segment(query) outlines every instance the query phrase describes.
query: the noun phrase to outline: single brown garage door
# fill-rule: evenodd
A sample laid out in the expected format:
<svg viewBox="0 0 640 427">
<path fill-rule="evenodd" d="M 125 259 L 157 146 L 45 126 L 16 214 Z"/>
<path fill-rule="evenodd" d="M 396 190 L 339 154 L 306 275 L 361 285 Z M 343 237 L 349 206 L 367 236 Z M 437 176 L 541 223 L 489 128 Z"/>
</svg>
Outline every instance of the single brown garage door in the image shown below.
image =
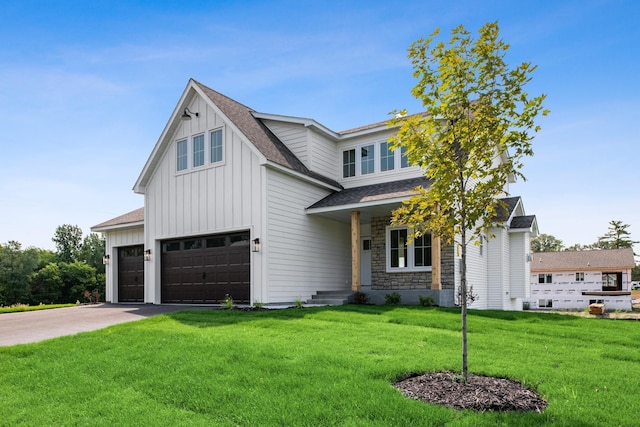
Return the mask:
<svg viewBox="0 0 640 427">
<path fill-rule="evenodd" d="M 220 303 L 224 300 L 226 295 L 230 295 L 234 302 L 249 303 L 250 299 L 250 259 L 249 232 L 243 232 L 224 235 L 216 235 L 201 237 L 166 241 L 162 242 L 162 258 L 161 301 L 165 303 Z"/>
<path fill-rule="evenodd" d="M 144 253 L 142 245 L 125 247 L 118 248 L 118 302 L 144 302 Z"/>
</svg>

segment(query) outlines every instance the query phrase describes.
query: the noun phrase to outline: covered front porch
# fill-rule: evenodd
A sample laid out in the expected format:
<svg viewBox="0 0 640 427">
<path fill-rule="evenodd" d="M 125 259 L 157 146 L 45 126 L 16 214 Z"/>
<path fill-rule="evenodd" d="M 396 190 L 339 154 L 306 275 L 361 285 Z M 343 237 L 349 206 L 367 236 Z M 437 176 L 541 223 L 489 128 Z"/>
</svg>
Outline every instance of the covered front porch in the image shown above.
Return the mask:
<svg viewBox="0 0 640 427">
<path fill-rule="evenodd" d="M 455 260 L 453 248 L 449 246 L 442 247 L 440 238 L 435 235 L 425 236 L 419 247 L 414 243 L 406 242 L 407 231 L 403 232 L 400 244 L 394 230 L 390 226 L 391 212 L 413 194 L 417 186 L 427 187 L 430 183 L 426 178 L 414 178 L 405 180 L 345 189 L 330 195 L 306 209 L 307 214 L 321 216 L 350 225 L 351 239 L 351 275 L 350 286 L 352 292 L 363 292 L 367 294 L 370 303 L 384 305 L 386 294 L 397 293 L 401 296 L 401 304 L 418 304 L 420 297 L 431 297 L 437 306 L 454 306 L 454 270 Z M 395 262 L 390 257 L 395 257 Z"/>
</svg>

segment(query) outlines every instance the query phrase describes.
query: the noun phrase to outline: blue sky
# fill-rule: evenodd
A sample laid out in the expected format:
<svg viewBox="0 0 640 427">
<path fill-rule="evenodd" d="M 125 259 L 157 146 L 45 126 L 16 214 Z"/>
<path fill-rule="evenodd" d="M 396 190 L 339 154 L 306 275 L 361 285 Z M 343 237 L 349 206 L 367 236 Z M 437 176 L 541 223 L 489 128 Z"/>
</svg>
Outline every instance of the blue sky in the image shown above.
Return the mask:
<svg viewBox="0 0 640 427">
<path fill-rule="evenodd" d="M 511 45 L 506 61 L 513 65 L 527 60 L 538 66 L 528 90 L 531 95 L 546 93 L 550 115 L 539 120 L 542 130 L 533 142 L 535 156 L 524 160 L 526 181 L 511 186 L 512 195 L 522 195 L 527 214 L 537 214 L 540 231 L 560 238 L 566 245 L 591 243 L 606 232 L 609 220 L 621 220 L 631 226 L 632 237 L 640 241 L 640 202 L 638 198 L 640 98 L 639 82 L 640 3 L 634 0 L 528 1 L 370 1 L 189 1 L 20 1 L 0 1 L 0 244 L 14 239 L 26 246 L 54 249 L 51 239 L 58 224 L 76 224 L 87 234 L 91 226 L 144 205 L 143 198 L 131 189 L 187 83 L 191 77 L 261 112 L 312 118 L 337 131 L 387 119 L 389 110 L 406 108 L 411 112 L 420 112 L 420 103 L 409 93 L 415 82 L 406 52 L 410 43 L 439 27 L 447 37 L 451 29 L 460 24 L 475 32 L 483 23 L 498 20 L 503 40 Z"/>
</svg>

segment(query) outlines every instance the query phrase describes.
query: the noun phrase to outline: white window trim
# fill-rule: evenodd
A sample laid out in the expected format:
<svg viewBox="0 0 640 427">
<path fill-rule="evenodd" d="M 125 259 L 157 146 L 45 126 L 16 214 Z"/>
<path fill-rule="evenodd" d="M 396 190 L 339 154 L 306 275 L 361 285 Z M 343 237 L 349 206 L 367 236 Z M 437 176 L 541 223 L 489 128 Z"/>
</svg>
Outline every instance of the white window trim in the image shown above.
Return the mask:
<svg viewBox="0 0 640 427">
<path fill-rule="evenodd" d="M 391 230 L 407 230 L 409 236 L 411 232 L 411 228 L 407 227 L 397 227 L 387 226 L 385 236 L 385 248 L 386 272 L 389 273 L 418 272 L 432 272 L 432 266 L 417 267 L 415 266 L 414 241 L 407 245 L 407 261 L 408 267 L 391 267 Z"/>
<path fill-rule="evenodd" d="M 212 168 L 223 166 L 226 162 L 226 134 L 224 126 L 213 128 L 203 132 L 199 132 L 195 134 L 175 139 L 174 144 L 175 159 L 174 164 L 175 175 L 181 175 Z M 222 159 L 214 163 L 211 162 L 211 134 L 216 131 L 222 131 Z M 194 166 L 194 139 L 199 136 L 204 136 L 204 165 Z M 186 141 L 187 151 L 187 168 L 178 171 L 178 143 L 182 142 Z"/>
<path fill-rule="evenodd" d="M 216 167 L 224 165 L 226 160 L 226 150 L 225 131 L 224 126 L 215 128 L 208 130 L 208 144 L 206 144 L 205 151 L 209 151 L 208 152 L 206 160 L 208 160 L 207 164 L 211 167 Z M 211 135 L 217 131 L 221 131 L 222 151 L 222 157 L 220 161 L 213 162 L 211 158 Z"/>
<path fill-rule="evenodd" d="M 340 173 L 341 179 L 346 180 L 397 173 L 410 169 L 411 165 L 404 167 L 401 166 L 401 149 L 397 149 L 393 150 L 394 159 L 393 160 L 394 168 L 383 171 L 381 169 L 381 155 L 382 153 L 381 146 L 384 142 L 389 143 L 389 139 L 377 139 L 375 140 L 371 140 L 354 145 L 347 146 L 340 149 Z M 361 169 L 362 163 L 362 148 L 370 145 L 373 145 L 374 169 L 372 173 L 363 174 Z M 349 151 L 350 150 L 355 150 L 355 175 L 353 176 L 345 177 L 343 173 L 344 161 L 344 152 Z"/>
<path fill-rule="evenodd" d="M 204 133 L 193 134 L 190 138 L 191 146 L 191 167 L 194 169 L 199 169 L 205 167 L 207 164 L 206 141 Z M 203 138 L 203 164 L 195 166 L 195 139 L 200 136 L 204 137 Z"/>
</svg>

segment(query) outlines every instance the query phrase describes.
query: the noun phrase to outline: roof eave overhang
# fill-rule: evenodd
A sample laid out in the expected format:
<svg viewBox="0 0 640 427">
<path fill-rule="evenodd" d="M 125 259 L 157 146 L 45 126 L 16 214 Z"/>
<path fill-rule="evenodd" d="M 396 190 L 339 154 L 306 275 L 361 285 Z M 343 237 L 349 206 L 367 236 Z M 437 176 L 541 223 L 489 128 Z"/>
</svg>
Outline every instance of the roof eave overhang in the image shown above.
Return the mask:
<svg viewBox="0 0 640 427">
<path fill-rule="evenodd" d="M 314 208 L 309 208 L 305 209 L 307 214 L 319 214 L 335 212 L 352 211 L 356 211 L 372 207 L 399 204 L 408 199 L 406 197 L 396 197 L 398 198 L 381 199 L 363 202 L 326 207 Z"/>
<path fill-rule="evenodd" d="M 289 168 L 269 160 L 265 160 L 261 163 L 266 167 L 275 170 L 296 178 L 313 184 L 327 189 L 333 191 L 341 191 L 342 188 L 335 186 L 323 181 L 293 170 Z"/>
<path fill-rule="evenodd" d="M 136 228 L 144 227 L 144 221 L 137 221 L 135 222 L 103 226 L 96 226 L 89 228 L 93 232 L 106 232 L 120 230 Z"/>
</svg>

